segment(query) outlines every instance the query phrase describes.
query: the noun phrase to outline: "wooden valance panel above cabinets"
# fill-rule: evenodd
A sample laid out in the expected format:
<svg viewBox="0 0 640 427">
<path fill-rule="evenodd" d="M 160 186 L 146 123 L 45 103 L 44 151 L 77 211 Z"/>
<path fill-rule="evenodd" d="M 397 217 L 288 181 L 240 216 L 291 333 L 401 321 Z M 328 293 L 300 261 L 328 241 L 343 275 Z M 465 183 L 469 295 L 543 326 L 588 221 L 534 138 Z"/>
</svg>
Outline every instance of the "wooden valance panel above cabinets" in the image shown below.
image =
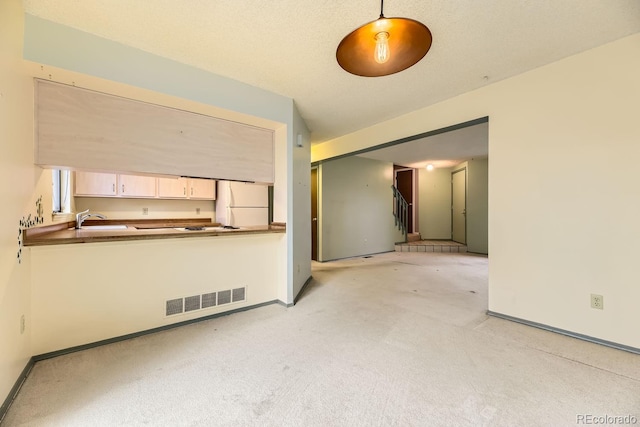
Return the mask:
<svg viewBox="0 0 640 427">
<path fill-rule="evenodd" d="M 35 79 L 36 139 L 35 164 L 45 167 L 51 167 L 139 174 L 154 174 L 274 183 L 274 131 L 199 114 L 43 80 Z"/>
</svg>

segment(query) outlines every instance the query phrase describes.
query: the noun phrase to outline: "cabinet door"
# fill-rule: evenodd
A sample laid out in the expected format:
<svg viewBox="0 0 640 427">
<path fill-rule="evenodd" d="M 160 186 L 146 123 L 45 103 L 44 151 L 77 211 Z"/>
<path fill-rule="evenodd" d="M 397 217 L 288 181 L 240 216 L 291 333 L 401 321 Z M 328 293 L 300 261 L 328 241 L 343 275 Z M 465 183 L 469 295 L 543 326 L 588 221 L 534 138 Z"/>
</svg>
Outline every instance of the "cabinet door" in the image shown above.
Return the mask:
<svg viewBox="0 0 640 427">
<path fill-rule="evenodd" d="M 108 197 L 114 197 L 117 195 L 116 184 L 116 174 L 106 173 L 85 172 L 77 171 L 75 174 L 74 195 L 79 196 Z"/>
<path fill-rule="evenodd" d="M 216 196 L 215 189 L 215 180 L 203 179 L 189 178 L 189 198 L 192 199 L 215 200 Z"/>
<path fill-rule="evenodd" d="M 184 199 L 187 198 L 187 178 L 158 178 L 158 198 L 180 198 Z"/>
<path fill-rule="evenodd" d="M 118 175 L 118 193 L 120 197 L 141 198 L 149 197 L 150 198 L 156 197 L 156 188 L 157 178 L 147 176 L 125 175 Z"/>
</svg>

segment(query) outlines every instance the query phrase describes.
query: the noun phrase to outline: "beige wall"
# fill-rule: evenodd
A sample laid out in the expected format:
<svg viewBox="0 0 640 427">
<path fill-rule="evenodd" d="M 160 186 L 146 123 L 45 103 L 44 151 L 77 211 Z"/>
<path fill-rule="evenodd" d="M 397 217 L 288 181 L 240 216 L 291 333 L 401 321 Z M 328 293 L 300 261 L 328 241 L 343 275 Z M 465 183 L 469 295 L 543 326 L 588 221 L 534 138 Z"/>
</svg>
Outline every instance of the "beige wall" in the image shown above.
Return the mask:
<svg viewBox="0 0 640 427">
<path fill-rule="evenodd" d="M 183 200 L 141 199 L 86 197 L 75 197 L 75 211 L 83 211 L 89 208 L 92 213 L 100 213 L 106 215 L 108 219 L 150 219 L 173 218 L 195 218 L 204 220 L 209 219 L 215 220 L 214 201 L 208 200 Z M 143 208 L 148 208 L 148 214 L 143 215 Z"/>
<path fill-rule="evenodd" d="M 3 182 L 1 195 L 3 202 L 0 217 L 0 401 L 4 400 L 31 355 L 30 336 L 31 332 L 30 281 L 29 259 L 28 254 L 23 254 L 22 263 L 18 263 L 17 254 L 19 248 L 17 239 L 20 219 L 31 214 L 36 215 L 35 200 L 47 191 L 47 180 L 33 164 L 33 100 L 32 80 L 23 73 L 21 59 L 23 26 L 21 2 L 16 0 L 0 1 L 0 178 Z M 20 319 L 23 314 L 26 320 L 26 331 L 20 334 Z M 51 203 L 50 197 L 42 203 Z M 52 219 L 45 215 L 46 223 Z"/>
<path fill-rule="evenodd" d="M 636 325 L 640 323 L 637 259 L 640 254 L 633 236 L 640 235 L 640 223 L 636 218 L 640 203 L 636 196 L 640 173 L 637 168 L 625 167 L 622 160 L 640 157 L 640 128 L 637 123 L 640 65 L 640 34 L 636 34 L 409 114 L 320 145 L 312 151 L 312 162 L 489 115 L 489 243 L 490 261 L 489 284 L 489 310 L 638 348 L 640 340 Z M 590 293 L 603 294 L 605 310 L 599 311 L 590 308 Z"/>
<path fill-rule="evenodd" d="M 32 353 L 40 354 L 107 339 L 238 308 L 275 300 L 278 296 L 279 279 L 278 262 L 280 242 L 287 238 L 283 233 L 226 237 L 170 239 L 162 240 L 34 247 L 30 248 L 32 276 L 31 295 L 32 313 Z M 165 317 L 165 300 L 246 286 L 246 301 L 192 312 L 187 314 Z"/>
</svg>

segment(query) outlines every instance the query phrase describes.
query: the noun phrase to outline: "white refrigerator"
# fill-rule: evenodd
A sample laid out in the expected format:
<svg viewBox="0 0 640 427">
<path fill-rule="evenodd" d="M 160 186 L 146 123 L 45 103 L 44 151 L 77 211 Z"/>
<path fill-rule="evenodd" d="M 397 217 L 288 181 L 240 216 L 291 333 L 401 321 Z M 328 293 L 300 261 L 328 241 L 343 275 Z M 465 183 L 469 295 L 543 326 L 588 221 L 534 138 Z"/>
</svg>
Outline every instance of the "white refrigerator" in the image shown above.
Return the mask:
<svg viewBox="0 0 640 427">
<path fill-rule="evenodd" d="M 265 185 L 230 181 L 217 181 L 216 221 L 225 226 L 243 227 L 246 226 L 261 226 L 268 225 L 268 186 Z"/>
</svg>

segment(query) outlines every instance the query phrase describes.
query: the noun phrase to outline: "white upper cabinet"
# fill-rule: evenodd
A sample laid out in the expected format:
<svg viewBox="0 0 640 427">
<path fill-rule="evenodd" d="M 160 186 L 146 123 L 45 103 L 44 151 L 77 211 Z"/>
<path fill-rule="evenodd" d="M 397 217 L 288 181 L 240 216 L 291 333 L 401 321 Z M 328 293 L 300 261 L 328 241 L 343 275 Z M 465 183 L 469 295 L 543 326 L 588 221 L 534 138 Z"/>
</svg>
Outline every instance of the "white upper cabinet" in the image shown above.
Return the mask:
<svg viewBox="0 0 640 427">
<path fill-rule="evenodd" d="M 157 185 L 157 178 L 147 176 L 125 175 L 122 174 L 118 176 L 118 192 L 121 197 L 144 198 L 151 198 L 156 197 L 157 193 L 156 187 Z"/>
<path fill-rule="evenodd" d="M 112 173 L 104 173 L 76 171 L 74 183 L 74 196 L 101 197 L 117 197 L 140 198 L 153 198 L 157 196 L 157 181 L 156 177 L 128 175 L 120 175 Z"/>
<path fill-rule="evenodd" d="M 189 178 L 189 198 L 192 199 L 215 200 L 216 196 L 216 180 Z"/>
<path fill-rule="evenodd" d="M 120 97 L 58 83 L 36 79 L 36 139 L 35 162 L 39 166 L 87 170 L 107 170 L 122 173 L 184 176 L 270 183 L 274 181 L 274 131 L 204 115 Z"/>
<path fill-rule="evenodd" d="M 158 178 L 158 196 L 161 198 L 166 198 L 187 199 L 187 178 L 178 177 L 174 178 L 166 178 Z"/>
<path fill-rule="evenodd" d="M 76 171 L 75 176 L 75 188 L 74 195 L 81 197 L 106 197 L 139 198 L 180 199 L 215 200 L 216 196 L 216 180 L 176 177 L 155 177 L 134 175 L 90 172 Z"/>
<path fill-rule="evenodd" d="M 105 173 L 83 172 L 77 171 L 75 175 L 74 195 L 79 196 L 110 197 L 117 197 L 117 174 Z"/>
<path fill-rule="evenodd" d="M 178 177 L 174 178 L 166 177 L 158 178 L 158 197 L 168 199 L 172 198 L 179 199 L 215 200 L 216 196 L 215 187 L 216 180 Z"/>
</svg>

